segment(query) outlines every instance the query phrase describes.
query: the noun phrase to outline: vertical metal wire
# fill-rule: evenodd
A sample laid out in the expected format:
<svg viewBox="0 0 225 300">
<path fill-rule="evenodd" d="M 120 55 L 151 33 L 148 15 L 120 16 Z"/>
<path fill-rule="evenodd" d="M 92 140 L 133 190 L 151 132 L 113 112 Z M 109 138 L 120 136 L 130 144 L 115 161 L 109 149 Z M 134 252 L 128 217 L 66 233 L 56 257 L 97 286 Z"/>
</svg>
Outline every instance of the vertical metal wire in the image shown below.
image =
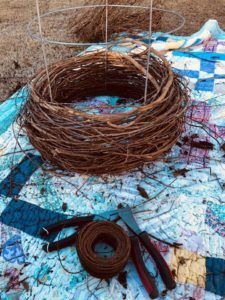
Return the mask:
<svg viewBox="0 0 225 300">
<path fill-rule="evenodd" d="M 106 43 L 105 48 L 105 91 L 107 94 L 107 77 L 108 61 L 108 0 L 105 0 L 105 45 Z"/>
<path fill-rule="evenodd" d="M 106 49 L 106 53 L 108 50 L 108 0 L 105 0 L 106 15 L 105 18 L 106 16 L 105 23 L 105 37 Z"/>
<path fill-rule="evenodd" d="M 152 18 L 153 4 L 153 0 L 150 0 L 149 7 L 149 24 L 148 41 L 148 47 L 147 60 L 146 77 L 145 85 L 144 98 L 144 103 L 146 103 L 148 90 L 148 76 L 149 70 L 150 56 L 150 52 L 152 33 Z"/>
<path fill-rule="evenodd" d="M 39 0 L 36 0 L 36 7 L 38 23 L 40 37 L 41 39 L 41 44 L 42 50 L 44 61 L 45 67 L 48 83 L 50 99 L 52 102 L 53 100 L 51 86 L 49 74 L 48 67 L 47 58 L 45 48 L 44 39 L 43 41 L 42 27 L 41 22 L 40 11 Z"/>
</svg>

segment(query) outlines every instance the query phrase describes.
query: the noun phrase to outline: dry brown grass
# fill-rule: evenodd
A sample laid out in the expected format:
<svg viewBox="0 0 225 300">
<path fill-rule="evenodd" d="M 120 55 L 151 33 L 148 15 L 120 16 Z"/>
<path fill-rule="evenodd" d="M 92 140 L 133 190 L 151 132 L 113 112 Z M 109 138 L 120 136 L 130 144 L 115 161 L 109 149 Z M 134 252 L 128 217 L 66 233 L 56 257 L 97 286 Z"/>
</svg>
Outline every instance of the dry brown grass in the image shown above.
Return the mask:
<svg viewBox="0 0 225 300">
<path fill-rule="evenodd" d="M 42 52 L 38 43 L 34 42 L 28 37 L 26 27 L 28 22 L 35 14 L 35 1 L 25 0 L 0 0 L 0 99 L 4 99 L 36 72 L 43 64 Z M 178 11 L 186 17 L 187 21 L 185 26 L 178 34 L 190 34 L 198 30 L 203 23 L 210 18 L 214 18 L 218 20 L 222 28 L 225 28 L 225 20 L 224 16 L 225 8 L 225 0 L 165 0 L 162 7 L 170 8 Z M 73 54 L 76 49 L 63 47 L 49 46 L 47 50 L 49 62 L 54 62 L 58 59 L 69 57 Z M 76 5 L 83 0 L 40 0 L 41 10 L 43 12 L 61 7 Z M 63 39 L 66 38 L 65 33 L 66 24 L 70 16 L 60 15 L 57 19 L 57 23 L 55 29 L 51 19 L 45 22 L 44 27 L 49 28 L 60 37 Z M 164 27 L 173 26 L 175 21 L 165 17 L 164 22 Z"/>
</svg>

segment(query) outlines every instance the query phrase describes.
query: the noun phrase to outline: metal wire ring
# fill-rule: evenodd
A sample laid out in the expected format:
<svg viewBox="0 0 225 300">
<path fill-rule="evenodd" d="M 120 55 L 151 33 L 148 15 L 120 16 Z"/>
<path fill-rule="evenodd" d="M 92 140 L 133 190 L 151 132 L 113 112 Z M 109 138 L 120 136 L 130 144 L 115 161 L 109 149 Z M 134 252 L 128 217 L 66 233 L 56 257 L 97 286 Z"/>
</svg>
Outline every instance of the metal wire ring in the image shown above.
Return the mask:
<svg viewBox="0 0 225 300">
<path fill-rule="evenodd" d="M 108 279 L 120 273 L 126 265 L 130 255 L 131 247 L 130 238 L 121 226 L 113 222 L 105 221 L 94 221 L 96 222 L 91 222 L 84 226 L 79 232 L 77 236 L 76 247 L 77 245 L 77 253 L 81 263 L 84 268 L 88 273 L 97 278 L 104 279 Z M 95 250 L 95 245 L 100 242 L 103 242 L 112 247 L 114 251 L 113 255 L 110 257 L 104 257 L 98 254 Z"/>
<path fill-rule="evenodd" d="M 106 43 L 104 42 L 87 43 L 77 42 L 67 42 L 63 41 L 51 40 L 45 37 L 41 37 L 40 35 L 36 34 L 33 33 L 31 28 L 38 19 L 39 18 L 35 17 L 29 23 L 27 28 L 29 36 L 34 40 L 47 44 L 51 44 L 67 46 L 81 46 L 106 45 Z M 98 5 L 92 5 L 76 6 L 50 11 L 40 16 L 42 18 L 55 14 L 72 10 L 74 10 L 86 8 L 96 8 L 105 7 L 105 4 L 100 4 Z M 179 30 L 184 26 L 185 22 L 185 18 L 180 14 L 179 13 L 172 10 L 163 9 L 159 8 L 153 8 L 153 11 L 160 11 L 165 13 L 169 13 L 180 18 L 180 25 L 178 26 L 174 29 L 170 31 L 163 33 L 163 35 L 170 34 L 175 32 Z M 109 4 L 108 7 L 133 8 L 132 9 L 136 8 L 143 9 L 149 9 L 149 7 L 147 6 L 135 5 L 131 5 Z M 109 41 L 107 44 L 108 45 L 118 44 L 118 41 Z"/>
</svg>

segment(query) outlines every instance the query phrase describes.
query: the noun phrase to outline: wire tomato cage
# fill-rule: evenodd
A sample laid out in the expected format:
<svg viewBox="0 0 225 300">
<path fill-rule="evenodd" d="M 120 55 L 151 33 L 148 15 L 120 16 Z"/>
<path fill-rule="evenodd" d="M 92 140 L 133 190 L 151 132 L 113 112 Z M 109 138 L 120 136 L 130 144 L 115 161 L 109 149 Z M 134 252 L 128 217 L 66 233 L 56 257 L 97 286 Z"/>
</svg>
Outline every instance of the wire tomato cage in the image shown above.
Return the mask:
<svg viewBox="0 0 225 300">
<path fill-rule="evenodd" d="M 43 43 L 55 45 L 68 46 L 88 46 L 101 45 L 105 46 L 106 44 L 111 45 L 115 45 L 118 41 L 109 40 L 102 42 L 85 42 L 75 41 L 77 42 L 71 41 L 70 42 L 59 40 L 54 39 L 50 39 L 44 36 L 39 33 L 39 34 L 33 32 L 32 28 L 35 23 L 38 22 L 39 17 L 34 17 L 29 23 L 27 28 L 29 36 L 34 40 Z M 41 21 L 46 18 L 50 16 L 55 16 L 60 13 L 70 12 L 75 11 L 87 9 L 98 9 L 107 7 L 108 9 L 113 8 L 118 8 L 130 10 L 130 9 L 143 10 L 148 11 L 150 7 L 142 5 L 133 5 L 111 4 L 98 4 L 94 5 L 88 5 L 76 6 L 58 9 L 50 11 L 39 16 Z M 155 12 L 168 13 L 172 17 L 178 17 L 180 23 L 176 27 L 166 32 L 162 33 L 162 35 L 172 34 L 180 30 L 184 26 L 185 22 L 185 18 L 179 13 L 175 11 L 166 9 L 152 7 L 152 13 Z M 104 29 L 107 30 L 107 23 Z"/>
<path fill-rule="evenodd" d="M 135 5 L 112 5 L 106 0 L 104 5 L 84 5 L 56 10 L 40 15 L 39 0 L 36 0 L 37 16 L 28 24 L 28 30 L 31 37 L 41 43 L 45 66 L 45 70 L 38 73 L 31 83 L 29 102 L 24 107 L 21 125 L 25 128 L 31 143 L 54 168 L 63 172 L 101 175 L 106 174 L 119 174 L 130 170 L 154 160 L 169 150 L 177 140 L 181 133 L 188 96 L 186 87 L 178 76 L 173 73 L 170 65 L 162 55 L 151 47 L 152 35 L 152 20 L 153 10 L 169 12 L 166 10 L 153 8 L 153 1 L 149 0 L 149 6 Z M 68 42 L 50 39 L 42 34 L 42 18 L 62 12 L 85 9 L 105 8 L 105 41 L 96 43 Z M 144 9 L 149 12 L 148 37 L 148 44 L 141 43 L 144 48 L 143 52 L 135 55 L 125 54 L 115 51 L 109 51 L 109 47 L 119 42 L 109 39 L 108 29 L 109 9 L 113 8 Z M 118 96 L 125 99 L 127 95 L 135 98 L 130 111 L 117 111 L 113 114 L 85 113 L 79 107 L 79 103 L 86 98 L 101 96 Z M 97 51 L 92 54 L 76 56 L 68 60 L 57 61 L 54 65 L 48 66 L 45 48 L 46 44 L 74 46 L 87 46 L 100 45 L 105 47 L 101 52 Z M 180 29 L 183 25 L 185 20 L 181 15 L 172 11 L 168 11 L 173 15 L 180 16 L 180 23 L 178 27 L 168 32 L 172 33 Z M 54 123 L 56 137 L 52 143 L 54 133 L 51 139 L 44 134 L 51 131 L 50 126 Z M 47 111 L 50 128 L 43 129 L 41 125 L 49 123 L 42 120 Z M 32 33 L 31 29 L 34 23 L 38 22 L 39 34 Z M 69 127 L 62 128 L 62 124 L 69 124 Z M 68 141 L 72 142 L 68 149 Z M 40 132 L 36 130 L 33 128 L 39 128 Z M 59 145 L 60 135 L 62 138 Z"/>
</svg>

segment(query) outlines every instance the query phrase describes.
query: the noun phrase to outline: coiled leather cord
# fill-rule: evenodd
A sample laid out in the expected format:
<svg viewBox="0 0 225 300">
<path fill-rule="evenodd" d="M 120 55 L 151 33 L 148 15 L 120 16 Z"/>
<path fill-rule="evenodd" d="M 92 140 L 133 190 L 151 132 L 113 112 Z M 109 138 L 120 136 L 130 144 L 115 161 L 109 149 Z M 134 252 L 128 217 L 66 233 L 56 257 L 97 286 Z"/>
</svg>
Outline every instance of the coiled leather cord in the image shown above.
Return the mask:
<svg viewBox="0 0 225 300">
<path fill-rule="evenodd" d="M 82 265 L 87 272 L 93 276 L 102 279 L 108 279 L 121 272 L 120 271 L 124 268 L 127 263 L 128 259 L 130 255 L 131 247 L 130 239 L 122 227 L 113 222 L 105 221 L 97 221 L 95 222 L 91 222 L 82 228 L 79 233 L 77 239 L 77 252 Z M 114 251 L 113 255 L 110 257 L 104 257 L 99 254 L 95 251 L 95 247 L 99 242 L 104 242 L 112 247 Z"/>
</svg>

